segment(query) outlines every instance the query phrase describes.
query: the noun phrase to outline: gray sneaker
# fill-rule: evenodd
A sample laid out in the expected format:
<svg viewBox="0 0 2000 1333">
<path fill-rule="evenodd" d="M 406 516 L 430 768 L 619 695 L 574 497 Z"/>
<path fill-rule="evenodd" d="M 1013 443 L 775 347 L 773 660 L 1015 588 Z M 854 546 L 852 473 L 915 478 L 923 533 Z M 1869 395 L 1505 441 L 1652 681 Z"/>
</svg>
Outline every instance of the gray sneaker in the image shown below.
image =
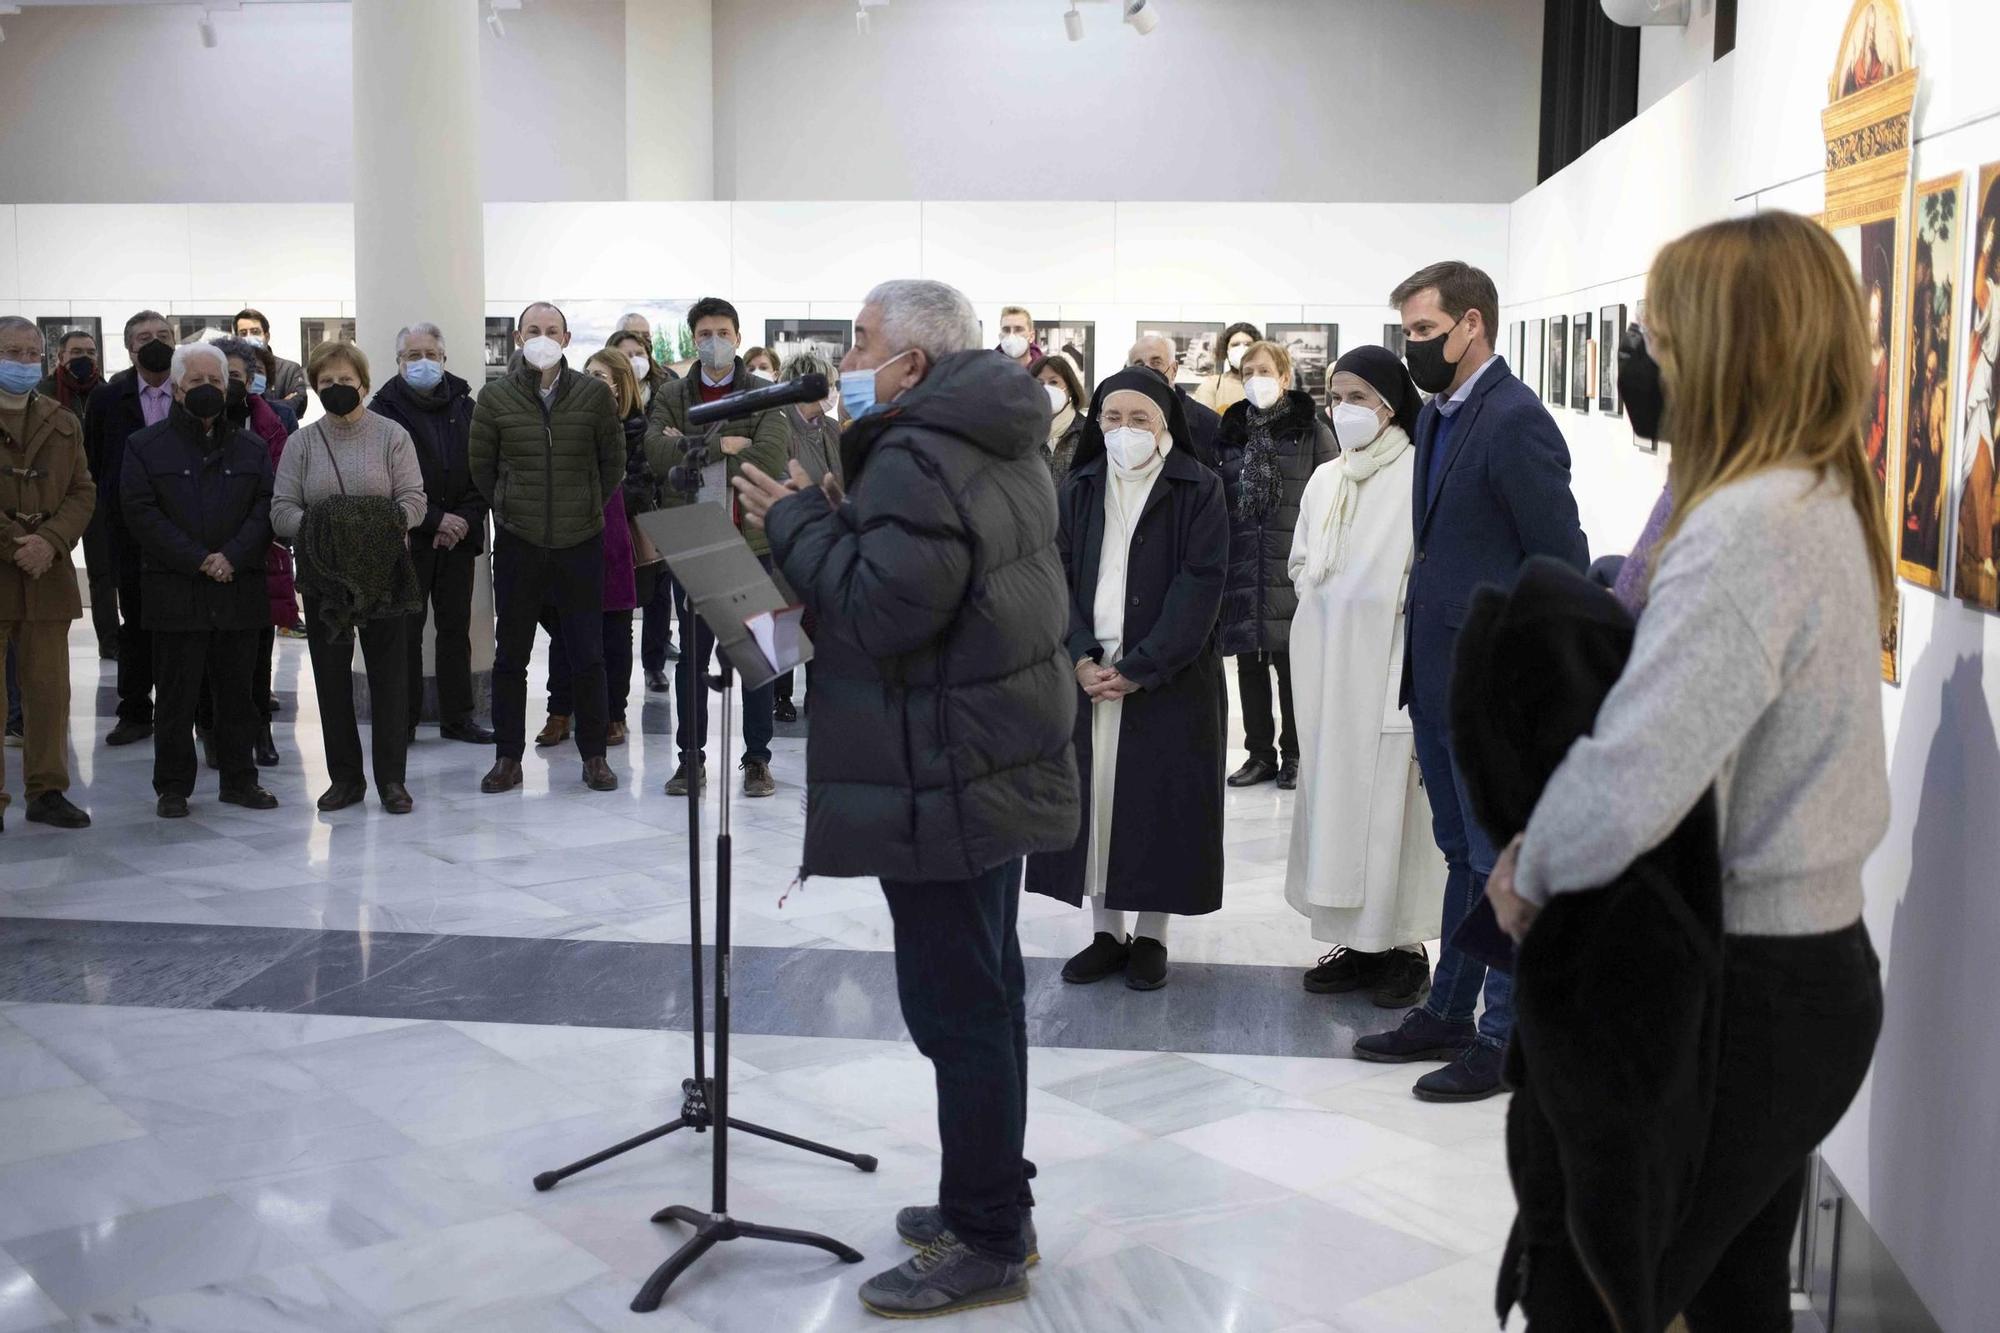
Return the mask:
<svg viewBox="0 0 2000 1333">
<path fill-rule="evenodd" d="M 896 1224 L 899 1239 L 913 1248 L 921 1249 L 931 1244 L 946 1230 L 940 1206 L 935 1205 L 905 1207 L 897 1213 Z M 1026 1265 L 1033 1266 L 1042 1261 L 1038 1251 L 1038 1239 L 1031 1213 L 1024 1211 L 1022 1225 Z"/>
<path fill-rule="evenodd" d="M 860 1302 L 871 1312 L 888 1318 L 909 1319 L 937 1317 L 1026 1299 L 1029 1287 L 1024 1264 L 997 1259 L 972 1250 L 947 1229 L 903 1263 L 874 1277 L 860 1287 Z"/>
</svg>

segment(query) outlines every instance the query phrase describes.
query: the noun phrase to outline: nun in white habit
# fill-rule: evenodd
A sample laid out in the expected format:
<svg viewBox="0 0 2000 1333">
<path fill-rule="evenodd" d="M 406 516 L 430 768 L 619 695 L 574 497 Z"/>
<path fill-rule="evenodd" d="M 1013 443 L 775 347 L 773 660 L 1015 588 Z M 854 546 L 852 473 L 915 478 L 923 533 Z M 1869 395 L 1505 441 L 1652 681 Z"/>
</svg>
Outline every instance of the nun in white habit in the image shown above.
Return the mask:
<svg viewBox="0 0 2000 1333">
<path fill-rule="evenodd" d="M 1302 760 L 1286 881 L 1287 902 L 1310 920 L 1313 939 L 1334 946 L 1305 977 L 1305 989 L 1324 994 L 1369 988 L 1382 1007 L 1407 1007 L 1425 998 L 1430 973 L 1422 942 L 1438 929 L 1446 869 L 1431 833 L 1431 813 L 1415 757 L 1411 722 L 1398 701 L 1404 639 L 1403 611 L 1414 543 L 1411 519 L 1415 453 L 1411 439 L 1421 399 L 1401 360 L 1384 348 L 1364 345 L 1341 356 L 1329 378 L 1330 416 L 1343 453 L 1314 471 L 1304 495 L 1288 566 L 1300 601 L 1291 628 L 1292 673 Z"/>
</svg>

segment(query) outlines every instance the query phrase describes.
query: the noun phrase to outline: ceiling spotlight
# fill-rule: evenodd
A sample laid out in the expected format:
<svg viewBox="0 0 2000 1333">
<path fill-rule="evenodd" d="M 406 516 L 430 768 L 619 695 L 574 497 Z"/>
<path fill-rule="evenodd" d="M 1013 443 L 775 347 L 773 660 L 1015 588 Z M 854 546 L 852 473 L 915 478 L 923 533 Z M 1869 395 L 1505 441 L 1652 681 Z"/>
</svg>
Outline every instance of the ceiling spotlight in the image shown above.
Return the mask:
<svg viewBox="0 0 2000 1333">
<path fill-rule="evenodd" d="M 1068 39 L 1072 42 L 1079 42 L 1083 40 L 1084 32 L 1082 15 L 1075 7 L 1074 0 L 1072 0 L 1072 8 L 1063 16 Z"/>
<path fill-rule="evenodd" d="M 1124 0 L 1124 22 L 1130 25 L 1142 36 L 1150 34 L 1158 25 L 1159 17 L 1153 0 Z"/>
<path fill-rule="evenodd" d="M 202 44 L 206 48 L 212 49 L 218 46 L 218 34 L 211 14 L 205 11 L 198 23 L 198 28 Z"/>
</svg>

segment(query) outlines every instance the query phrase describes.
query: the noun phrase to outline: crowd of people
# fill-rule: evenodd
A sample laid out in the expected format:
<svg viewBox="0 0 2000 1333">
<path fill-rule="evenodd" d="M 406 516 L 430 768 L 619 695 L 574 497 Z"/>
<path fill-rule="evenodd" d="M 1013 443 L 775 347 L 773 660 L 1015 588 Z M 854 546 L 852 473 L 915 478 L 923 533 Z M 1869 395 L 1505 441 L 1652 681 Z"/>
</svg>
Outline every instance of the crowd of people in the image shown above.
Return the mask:
<svg viewBox="0 0 2000 1333">
<path fill-rule="evenodd" d="M 1169 338 L 1144 336 L 1096 387 L 1066 352 L 1036 346 L 1032 316 L 1010 305 L 989 351 L 965 296 L 936 281 L 885 282 L 866 298 L 842 364 L 743 346 L 738 312 L 711 296 L 687 312 L 696 360 L 664 367 L 639 316 L 573 366 L 564 312 L 540 301 L 520 314 L 515 362 L 477 392 L 452 373 L 435 324 L 403 328 L 386 385 L 353 343 L 319 344 L 301 368 L 272 358 L 262 316 L 244 310 L 233 339 L 176 345 L 166 319 L 142 310 L 124 326 L 133 367 L 103 381 L 89 335 L 67 334 L 48 379 L 33 322 L 0 317 L 0 504 L 11 560 L 0 576 L 0 628 L 24 701 L 28 818 L 67 829 L 90 821 L 67 797 L 68 626 L 83 613 L 69 553 L 83 547 L 100 650 L 118 660 L 117 746 L 152 738 L 159 815 L 186 816 L 204 754 L 227 804 L 270 809 L 272 636 L 304 618 L 331 782 L 319 806 L 413 807 L 403 768 L 425 701 L 420 638 L 433 619 L 440 733 L 495 750 L 482 792 L 520 786 L 535 632 L 549 635 L 548 719 L 535 744 L 575 743 L 587 788 L 617 788 L 607 751 L 625 741 L 637 612 L 645 688 L 669 691 L 676 587 L 636 518 L 658 508 L 726 500 L 751 551 L 799 595 L 813 638 L 803 874 L 877 877 L 890 907 L 903 1017 L 937 1074 L 943 1159 L 939 1203 L 904 1209 L 897 1228 L 920 1252 L 861 1291 L 879 1314 L 929 1315 L 1021 1296 L 1034 1255 L 1023 965 L 1014 924 L 1023 887 L 1091 911 L 1062 980 L 1165 986 L 1171 921 L 1222 907 L 1227 788 L 1295 788 L 1285 896 L 1328 950 L 1300 979 L 1312 993 L 1363 992 L 1401 1022 L 1355 1041 L 1360 1059 L 1438 1065 L 1413 1082 L 1418 1098 L 1465 1103 L 1502 1092 L 1522 956 L 1502 958 L 1547 909 L 1618 879 L 1721 784 L 1720 915 L 1727 972 L 1721 1023 L 1760 1025 L 1717 1055 L 1709 1161 L 1660 1271 L 1675 1310 L 1783 1311 L 1783 1247 L 1807 1152 L 1855 1093 L 1881 1007 L 1860 909 L 1859 866 L 1886 824 L 1887 794 L 1874 680 L 1877 623 L 1892 588 L 1861 431 L 1868 380 L 1863 306 L 1837 247 L 1804 220 L 1769 215 L 1708 227 L 1662 253 L 1649 323 L 1622 344 L 1620 383 L 1636 428 L 1676 440 L 1671 480 L 1617 586 L 1640 616 L 1626 671 L 1518 830 L 1499 826 L 1453 691 L 1454 653 L 1482 613 L 1475 591 L 1540 567 L 1582 578 L 1590 559 L 1556 422 L 1494 349 L 1500 297 L 1488 275 L 1458 261 L 1427 266 L 1393 289 L 1405 347 L 1355 346 L 1329 368 L 1324 407 L 1302 388 L 1286 348 L 1234 324 L 1211 371 L 1188 377 Z M 1608 1286 L 1524 1207 L 1516 1298 L 1546 1327 L 1610 1327 Z M 496 633 L 491 731 L 475 720 L 467 641 L 475 569 L 490 523 Z M 770 796 L 773 726 L 796 712 L 789 678 L 744 693 L 742 794 Z M 1752 339 L 1755 375 L 1718 357 L 1721 327 L 1779 286 L 1814 319 Z M 693 427 L 691 408 L 812 374 L 835 386 L 824 399 Z M 672 795 L 707 785 L 707 711 L 680 689 Z M 1231 774 L 1224 658 L 1234 657 L 1247 759 Z M 366 773 L 351 668 L 359 640 L 373 725 Z M 714 651 L 700 626 L 678 648 L 689 675 Z M 698 488 L 683 480 L 698 442 L 717 459 Z M 1768 1028 L 1810 1058 L 1771 1061 Z M 1500 949 L 1475 941 L 1488 906 Z M 324 412 L 298 427 L 306 391 Z"/>
</svg>

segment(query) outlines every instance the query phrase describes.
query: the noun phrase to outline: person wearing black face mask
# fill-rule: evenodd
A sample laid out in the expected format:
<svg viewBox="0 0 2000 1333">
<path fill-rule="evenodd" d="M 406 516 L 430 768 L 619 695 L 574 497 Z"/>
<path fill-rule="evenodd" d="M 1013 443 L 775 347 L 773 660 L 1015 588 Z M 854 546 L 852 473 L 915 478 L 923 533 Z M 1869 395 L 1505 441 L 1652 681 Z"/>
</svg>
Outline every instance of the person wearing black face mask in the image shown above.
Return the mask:
<svg viewBox="0 0 2000 1333">
<path fill-rule="evenodd" d="M 259 785 L 252 750 L 256 713 L 252 693 L 258 631 L 269 622 L 264 580 L 272 474 L 265 442 L 226 419 L 228 364 L 220 349 L 200 343 L 181 346 L 171 353 L 169 379 L 174 399 L 166 418 L 134 434 L 124 451 L 119 491 L 125 530 L 139 552 L 144 593 L 144 629 L 152 635 L 158 691 L 154 778 L 160 818 L 185 818 L 197 773 L 193 726 L 205 681 L 214 692 L 214 742 L 223 802 L 251 809 L 273 809 L 278 800 Z"/>
<path fill-rule="evenodd" d="M 1556 424 L 1540 401 L 1493 351 L 1492 332 L 1498 325 L 1498 294 L 1488 274 L 1463 262 L 1447 261 L 1424 268 L 1396 287 L 1389 300 L 1400 311 L 1408 367 L 1417 387 L 1432 395 L 1417 420 L 1413 512 L 1415 549 L 1408 587 L 1400 702 L 1409 709 L 1420 769 L 1430 797 L 1434 832 L 1448 867 L 1440 932 L 1443 946 L 1429 999 L 1393 1030 L 1356 1040 L 1356 1057 L 1383 1062 L 1452 1061 L 1417 1081 L 1414 1094 L 1425 1101 L 1481 1100 L 1501 1092 L 1501 1057 L 1512 1028 L 1511 981 L 1454 946 L 1453 935 L 1482 894 L 1497 852 L 1471 807 L 1454 755 L 1449 727 L 1450 676 L 1456 642 L 1473 589 L 1484 582 L 1508 586 L 1524 561 L 1535 555 L 1554 556 L 1582 572 L 1589 558 L 1571 489 L 1568 451 Z M 1472 1022 L 1483 984 L 1485 1006 L 1477 1026 Z"/>
<path fill-rule="evenodd" d="M 116 661 L 118 640 L 118 588 L 116 560 L 111 550 L 106 513 L 100 508 L 94 509 L 82 542 L 90 591 L 90 612 L 102 660 Z M 61 335 L 54 369 L 37 385 L 37 392 L 71 412 L 81 422 L 90 396 L 103 382 L 96 336 L 84 329 L 71 329 Z"/>
</svg>

